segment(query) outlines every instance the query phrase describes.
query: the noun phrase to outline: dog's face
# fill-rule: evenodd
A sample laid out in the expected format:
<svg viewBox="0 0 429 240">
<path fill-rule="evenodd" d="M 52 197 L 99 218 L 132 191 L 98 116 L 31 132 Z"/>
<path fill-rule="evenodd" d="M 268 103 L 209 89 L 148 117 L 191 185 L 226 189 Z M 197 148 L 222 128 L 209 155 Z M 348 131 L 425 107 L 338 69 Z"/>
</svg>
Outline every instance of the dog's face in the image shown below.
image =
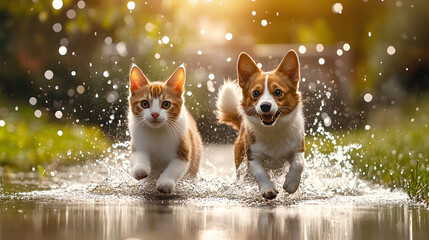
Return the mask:
<svg viewBox="0 0 429 240">
<path fill-rule="evenodd" d="M 289 51 L 285 56 L 277 69 L 270 72 L 262 72 L 250 56 L 245 53 L 240 54 L 237 66 L 239 84 L 242 89 L 243 98 L 242 107 L 249 120 L 253 122 L 259 122 L 265 126 L 272 126 L 282 119 L 286 120 L 289 115 L 297 106 L 301 100 L 300 94 L 298 90 L 298 86 L 300 78 L 299 67 L 299 62 L 297 54 L 293 51 Z"/>
</svg>

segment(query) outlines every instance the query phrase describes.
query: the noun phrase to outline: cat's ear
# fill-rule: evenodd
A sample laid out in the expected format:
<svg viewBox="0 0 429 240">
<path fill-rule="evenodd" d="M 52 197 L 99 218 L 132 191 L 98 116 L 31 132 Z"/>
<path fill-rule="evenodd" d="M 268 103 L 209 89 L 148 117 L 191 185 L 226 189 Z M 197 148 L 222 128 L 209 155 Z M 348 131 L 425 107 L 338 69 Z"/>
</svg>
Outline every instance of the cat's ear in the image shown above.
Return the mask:
<svg viewBox="0 0 429 240">
<path fill-rule="evenodd" d="M 182 95 L 183 91 L 184 91 L 185 73 L 185 68 L 183 64 L 179 66 L 165 84 L 167 86 L 172 88 L 178 95 Z"/>
<path fill-rule="evenodd" d="M 141 88 L 142 86 L 147 85 L 150 83 L 149 81 L 138 66 L 134 64 L 132 64 L 130 71 L 130 89 L 131 93 Z"/>
<path fill-rule="evenodd" d="M 239 55 L 238 63 L 237 61 L 237 66 L 238 78 L 240 87 L 244 87 L 251 76 L 256 73 L 260 72 L 259 68 L 254 61 L 247 53 L 243 52 Z"/>
<path fill-rule="evenodd" d="M 287 78 L 285 79 L 290 81 L 296 86 L 297 86 L 300 80 L 300 70 L 298 56 L 295 51 L 291 50 L 284 56 L 284 57 L 282 61 L 275 71 L 282 74 L 282 75 Z"/>
</svg>

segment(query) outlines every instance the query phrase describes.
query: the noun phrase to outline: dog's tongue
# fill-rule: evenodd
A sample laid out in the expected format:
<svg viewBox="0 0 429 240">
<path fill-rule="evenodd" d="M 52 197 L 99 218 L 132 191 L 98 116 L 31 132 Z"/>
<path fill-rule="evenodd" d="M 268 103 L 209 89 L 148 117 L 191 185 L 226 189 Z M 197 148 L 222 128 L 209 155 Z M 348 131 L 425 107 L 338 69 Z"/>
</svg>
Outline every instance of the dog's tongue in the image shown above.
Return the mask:
<svg viewBox="0 0 429 240">
<path fill-rule="evenodd" d="M 262 117 L 263 121 L 266 122 L 271 122 L 272 120 L 273 115 L 271 114 L 263 114 Z"/>
</svg>

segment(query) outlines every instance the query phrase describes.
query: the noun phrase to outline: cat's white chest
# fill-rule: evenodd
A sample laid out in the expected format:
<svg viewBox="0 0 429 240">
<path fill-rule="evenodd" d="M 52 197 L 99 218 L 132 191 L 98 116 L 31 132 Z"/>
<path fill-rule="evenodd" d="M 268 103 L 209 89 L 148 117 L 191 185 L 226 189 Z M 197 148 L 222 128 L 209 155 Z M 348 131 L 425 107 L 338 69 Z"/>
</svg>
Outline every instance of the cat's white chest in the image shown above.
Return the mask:
<svg viewBox="0 0 429 240">
<path fill-rule="evenodd" d="M 156 134 L 152 133 L 148 133 L 142 130 L 142 131 L 136 133 L 133 137 L 133 145 L 136 151 L 141 151 L 146 153 L 150 155 L 152 161 L 167 161 L 171 160 L 176 157 L 177 148 L 179 141 L 178 137 L 173 136 L 163 133 Z"/>
</svg>

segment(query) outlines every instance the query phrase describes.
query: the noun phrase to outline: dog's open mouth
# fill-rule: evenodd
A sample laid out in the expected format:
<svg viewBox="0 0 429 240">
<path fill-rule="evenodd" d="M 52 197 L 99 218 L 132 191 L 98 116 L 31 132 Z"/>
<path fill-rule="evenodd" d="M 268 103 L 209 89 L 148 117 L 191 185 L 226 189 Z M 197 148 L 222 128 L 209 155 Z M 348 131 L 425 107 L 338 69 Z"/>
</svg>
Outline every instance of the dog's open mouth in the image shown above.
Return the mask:
<svg viewBox="0 0 429 240">
<path fill-rule="evenodd" d="M 265 114 L 259 115 L 263 124 L 268 126 L 274 124 L 277 118 L 280 114 L 280 112 L 278 111 L 274 114 Z"/>
</svg>

